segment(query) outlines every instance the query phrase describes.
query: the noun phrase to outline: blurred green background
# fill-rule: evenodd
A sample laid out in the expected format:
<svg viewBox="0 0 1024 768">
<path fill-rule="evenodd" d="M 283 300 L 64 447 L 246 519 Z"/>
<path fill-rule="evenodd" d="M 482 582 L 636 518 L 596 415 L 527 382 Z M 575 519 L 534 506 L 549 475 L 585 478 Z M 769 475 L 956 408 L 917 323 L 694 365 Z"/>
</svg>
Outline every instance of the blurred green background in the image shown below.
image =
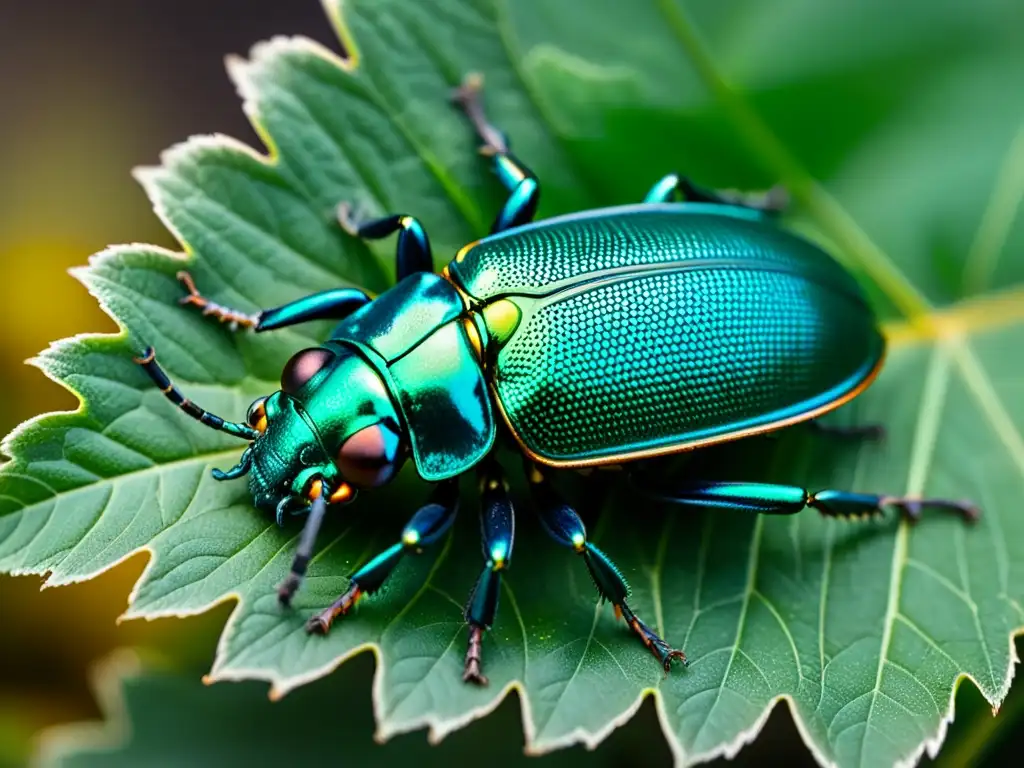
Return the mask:
<svg viewBox="0 0 1024 768">
<path fill-rule="evenodd" d="M 263 0 L 180 0 L 174 3 L 110 0 L 92 2 L 4 0 L 0 9 L 0 262 L 5 270 L 0 292 L 0 428 L 4 435 L 22 420 L 48 410 L 74 408 L 75 399 L 24 362 L 54 340 L 82 332 L 110 332 L 115 326 L 66 270 L 112 243 L 139 241 L 174 247 L 129 171 L 133 166 L 156 164 L 160 151 L 194 133 L 220 132 L 257 144 L 221 63 L 226 53 L 245 53 L 252 43 L 279 33 L 303 34 L 337 47 L 318 3 Z M 193 674 L 209 665 L 228 605 L 199 618 L 115 624 L 146 558 L 140 555 L 90 583 L 40 592 L 38 577 L 0 578 L 0 764 L 23 765 L 36 732 L 48 725 L 100 716 L 88 682 L 89 666 L 118 646 L 140 646 Z M 1013 719 L 1022 695 L 1012 697 L 1001 719 L 993 720 L 981 697 L 968 684 L 958 697 L 958 720 L 944 757 L 953 765 L 980 759 L 978 748 L 996 728 L 999 751 L 988 751 L 986 761 L 995 764 L 1024 742 Z M 629 749 L 644 749 L 645 763 L 671 762 L 648 701 L 637 719 L 613 737 L 600 762 L 626 764 Z M 755 762 L 767 755 L 799 765 L 812 763 L 783 707 L 776 710 L 758 747 L 744 751 L 741 762 Z M 511 751 L 522 741 L 517 703 L 507 700 L 497 715 Z M 354 705 L 368 711 L 371 663 L 359 661 Z M 460 751 L 492 738 L 495 726 L 473 726 L 449 747 Z"/>
</svg>

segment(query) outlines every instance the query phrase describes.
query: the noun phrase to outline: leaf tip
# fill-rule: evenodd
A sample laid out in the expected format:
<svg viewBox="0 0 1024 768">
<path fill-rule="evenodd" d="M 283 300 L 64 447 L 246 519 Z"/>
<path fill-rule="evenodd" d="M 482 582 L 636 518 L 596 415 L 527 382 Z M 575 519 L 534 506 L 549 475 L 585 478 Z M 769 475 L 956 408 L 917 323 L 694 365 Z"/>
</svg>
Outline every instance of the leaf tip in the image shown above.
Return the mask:
<svg viewBox="0 0 1024 768">
<path fill-rule="evenodd" d="M 255 65 L 253 61 L 237 54 L 230 54 L 224 57 L 224 64 L 229 78 L 234 85 L 237 94 L 242 101 L 242 109 L 248 118 L 251 124 L 270 152 L 274 154 L 274 143 L 268 132 L 264 128 L 261 122 L 258 105 L 259 95 L 252 72 Z"/>
<path fill-rule="evenodd" d="M 335 33 L 341 47 L 340 57 L 347 71 L 351 71 L 356 69 L 359 63 L 359 54 L 352 35 L 344 18 L 343 10 L 344 0 L 321 0 L 321 4 Z"/>
<path fill-rule="evenodd" d="M 46 372 L 45 366 L 44 353 L 37 353 L 37 354 L 24 359 L 22 362 L 24 366 L 33 367 L 41 371 Z"/>
<path fill-rule="evenodd" d="M 132 168 L 130 172 L 132 177 L 148 192 L 151 186 L 155 184 L 159 175 L 164 171 L 160 166 L 148 165 L 140 165 Z"/>
<path fill-rule="evenodd" d="M 251 66 L 251 62 L 241 55 L 232 53 L 224 56 L 224 65 L 230 80 L 235 84 L 239 94 L 244 99 L 248 98 L 248 90 L 250 86 L 250 78 L 248 73 Z"/>
<path fill-rule="evenodd" d="M 184 140 L 175 143 L 160 152 L 158 165 L 146 166 L 138 166 L 132 169 L 132 176 L 144 186 L 148 184 L 157 184 L 171 173 L 178 167 L 188 163 L 196 149 L 206 148 L 211 137 L 204 134 L 190 136 Z"/>
</svg>

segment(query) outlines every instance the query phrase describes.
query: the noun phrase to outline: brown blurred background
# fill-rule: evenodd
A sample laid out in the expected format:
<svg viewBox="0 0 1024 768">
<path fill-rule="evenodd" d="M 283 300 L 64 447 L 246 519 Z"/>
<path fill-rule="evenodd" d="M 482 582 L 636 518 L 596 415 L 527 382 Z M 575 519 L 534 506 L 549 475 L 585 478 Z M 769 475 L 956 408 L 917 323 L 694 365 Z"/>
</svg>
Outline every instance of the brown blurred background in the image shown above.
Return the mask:
<svg viewBox="0 0 1024 768">
<path fill-rule="evenodd" d="M 2 0 L 0 7 L 0 265 L 0 434 L 39 412 L 75 407 L 75 399 L 23 362 L 57 339 L 85 331 L 115 330 L 83 288 L 66 271 L 112 243 L 139 241 L 174 247 L 130 173 L 132 167 L 157 163 L 160 151 L 194 133 L 222 132 L 257 145 L 221 61 L 226 53 L 245 53 L 253 43 L 276 34 L 303 34 L 338 47 L 316 0 L 179 0 L 171 4 L 135 0 L 49 1 Z M 146 560 L 141 556 L 90 583 L 41 592 L 39 577 L 0 578 L 0 765 L 24 763 L 33 733 L 48 724 L 96 717 L 99 713 L 88 685 L 88 665 L 119 645 L 144 645 L 198 666 L 208 665 L 229 606 L 194 619 L 115 623 Z M 782 708 L 774 715 L 759 753 L 801 764 L 811 762 Z M 967 684 L 958 699 L 957 739 L 983 739 L 994 724 L 978 694 Z M 647 762 L 669 760 L 667 748 L 659 744 L 652 708 L 645 705 L 639 720 L 624 729 L 648 741 Z M 506 702 L 510 723 L 519 724 L 514 702 Z"/>
<path fill-rule="evenodd" d="M 85 263 L 90 255 L 113 243 L 140 241 L 174 247 L 130 173 L 133 166 L 157 164 L 161 150 L 195 133 L 222 132 L 256 144 L 222 64 L 225 53 L 246 53 L 253 43 L 279 33 L 300 33 L 335 45 L 318 2 L 275 2 L 268 0 L 177 0 L 171 4 L 129 0 L 47 0 L 1 0 L 0 11 L 0 317 L 0 433 L 5 434 L 23 420 L 47 410 L 75 408 L 75 399 L 24 362 L 54 340 L 82 332 L 116 330 L 67 268 Z M 209 663 L 227 609 L 193 620 L 115 623 L 146 560 L 141 556 L 90 583 L 39 592 L 39 577 L 0 578 L 0 765 L 21 763 L 30 733 L 49 723 L 93 717 L 98 713 L 87 683 L 87 665 L 116 646 L 145 643 Z"/>
</svg>

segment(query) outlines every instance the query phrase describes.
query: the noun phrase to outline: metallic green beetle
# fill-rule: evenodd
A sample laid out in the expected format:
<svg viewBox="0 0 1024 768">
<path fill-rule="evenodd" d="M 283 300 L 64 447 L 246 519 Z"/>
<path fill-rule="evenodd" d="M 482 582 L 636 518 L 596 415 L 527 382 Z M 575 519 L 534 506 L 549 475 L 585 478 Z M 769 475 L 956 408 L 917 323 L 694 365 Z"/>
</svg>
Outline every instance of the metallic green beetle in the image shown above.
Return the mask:
<svg viewBox="0 0 1024 768">
<path fill-rule="evenodd" d="M 397 542 L 352 575 L 349 588 L 334 604 L 308 621 L 308 631 L 324 633 L 364 595 L 378 590 L 403 555 L 417 553 L 443 536 L 457 512 L 457 477 L 473 469 L 480 473 L 485 564 L 464 612 L 470 630 L 463 680 L 484 684 L 481 640 L 496 616 L 501 575 L 513 556 L 514 515 L 505 480 L 492 454 L 499 429 L 507 432 L 521 449 L 540 519 L 554 539 L 582 556 L 602 599 L 608 600 L 665 668 L 684 658 L 630 610 L 626 582 L 608 557 L 588 540 L 582 520 L 548 482 L 549 468 L 611 465 L 741 438 L 812 420 L 856 396 L 875 378 L 884 356 L 884 340 L 856 282 L 821 249 L 777 226 L 771 205 L 735 202 L 672 174 L 659 181 L 641 204 L 592 211 L 531 223 L 540 190 L 534 175 L 509 153 L 505 137 L 486 120 L 479 101 L 480 80 L 471 76 L 456 92 L 456 101 L 469 117 L 509 194 L 489 237 L 465 246 L 439 274 L 434 273 L 428 237 L 415 218 L 403 214 L 355 225 L 346 205 L 339 208 L 339 220 L 353 235 L 376 239 L 397 233 L 397 285 L 372 300 L 356 289 L 332 289 L 253 316 L 207 301 L 185 273 L 186 302 L 233 326 L 267 331 L 314 319 L 342 320 L 325 344 L 295 354 L 283 372 L 281 390 L 252 404 L 246 423 L 228 423 L 185 399 L 156 363 L 152 348 L 138 361 L 175 404 L 203 423 L 252 441 L 235 468 L 214 475 L 223 481 L 247 475 L 255 505 L 282 520 L 289 513 L 308 513 L 291 572 L 278 593 L 287 607 L 305 572 L 326 507 L 349 502 L 358 490 L 384 485 L 410 456 L 421 478 L 438 485 L 429 503 L 414 514 Z M 979 512 L 968 503 L 746 483 L 690 481 L 672 489 L 671 499 L 680 503 L 788 515 L 810 506 L 829 516 L 876 514 L 890 506 L 915 519 L 924 506 L 954 509 L 973 521 Z"/>
</svg>

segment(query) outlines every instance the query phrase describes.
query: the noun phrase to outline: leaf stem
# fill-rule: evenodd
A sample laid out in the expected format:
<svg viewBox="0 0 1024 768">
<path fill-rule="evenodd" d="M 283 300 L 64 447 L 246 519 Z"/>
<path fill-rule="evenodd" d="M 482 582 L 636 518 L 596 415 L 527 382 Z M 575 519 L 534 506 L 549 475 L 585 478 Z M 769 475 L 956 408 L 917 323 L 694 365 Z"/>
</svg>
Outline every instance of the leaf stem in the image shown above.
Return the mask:
<svg viewBox="0 0 1024 768">
<path fill-rule="evenodd" d="M 721 104 L 749 145 L 779 177 L 792 196 L 804 205 L 825 233 L 842 245 L 906 318 L 917 324 L 927 326 L 930 304 L 908 279 L 835 200 L 813 178 L 740 94 L 718 71 L 695 30 L 674 0 L 657 0 L 664 16 L 699 75 Z"/>
</svg>

